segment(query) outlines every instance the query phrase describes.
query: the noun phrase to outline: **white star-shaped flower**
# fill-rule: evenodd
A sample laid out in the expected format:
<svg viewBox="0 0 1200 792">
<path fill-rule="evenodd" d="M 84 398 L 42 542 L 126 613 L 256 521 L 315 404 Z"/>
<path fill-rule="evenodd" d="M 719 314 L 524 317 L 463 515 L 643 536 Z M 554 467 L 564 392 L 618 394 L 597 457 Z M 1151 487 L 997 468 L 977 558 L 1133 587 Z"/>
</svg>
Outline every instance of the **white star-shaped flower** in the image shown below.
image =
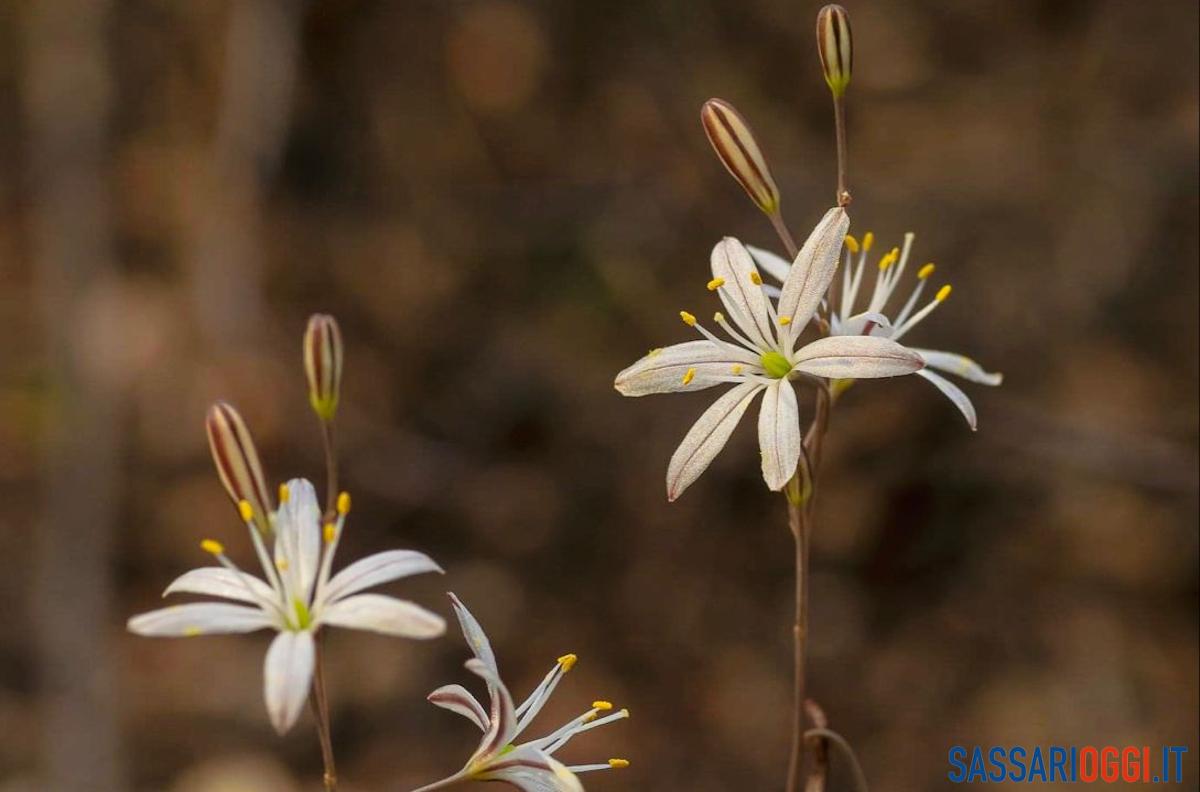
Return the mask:
<svg viewBox="0 0 1200 792">
<path fill-rule="evenodd" d="M 691 313 L 680 313 L 685 323 L 697 329 L 704 339 L 655 350 L 617 375 L 614 387 L 626 397 L 706 388 L 721 384 L 734 384 L 696 422 L 670 460 L 667 476 L 667 496 L 672 501 L 700 476 L 723 447 L 756 395 L 763 394 L 758 427 L 764 480 L 772 490 L 781 490 L 796 471 L 802 449 L 797 399 L 791 380 L 802 375 L 833 379 L 888 377 L 912 373 L 923 367 L 922 357 L 889 339 L 878 336 L 841 336 L 820 338 L 798 347 L 799 338 L 821 303 L 835 272 L 850 220 L 842 208 L 832 208 L 820 221 L 787 271 L 777 302 L 771 301 L 750 252 L 736 239 L 726 238 L 717 244 L 711 255 L 712 276 L 708 289 L 717 292 L 729 317 L 717 312 L 713 320 L 729 336 L 727 341 L 704 328 Z"/>
<path fill-rule="evenodd" d="M 898 342 L 947 299 L 951 291 L 950 285 L 943 285 L 930 301 L 918 308 L 918 303 L 935 268 L 934 264 L 927 263 L 918 269 L 913 290 L 901 306 L 889 317 L 889 305 L 906 270 L 915 234 L 906 233 L 903 248 L 892 248 L 879 259 L 877 275 L 867 304 L 859 311 L 856 304 L 862 285 L 869 253 L 873 245 L 874 235 L 868 232 L 860 243 L 849 236 L 846 241 L 846 266 L 843 272 L 840 300 L 835 300 L 830 316 L 830 334 L 836 336 L 863 336 L 887 338 Z M 910 350 L 920 355 L 927 367 L 914 372 L 935 385 L 958 408 L 973 431 L 977 424 L 976 411 L 968 396 L 955 384 L 931 369 L 947 372 L 972 382 L 992 386 L 1001 385 L 1003 374 L 986 372 L 976 361 L 956 353 L 907 346 Z M 792 268 L 785 259 L 767 250 L 749 248 L 757 264 L 780 282 L 786 282 Z"/>
<path fill-rule="evenodd" d="M 525 792 L 582 792 L 583 787 L 575 774 L 628 767 L 629 761 L 622 759 L 611 759 L 604 763 L 565 766 L 551 756 L 577 734 L 629 717 L 627 708 L 613 712 L 613 704 L 596 700 L 588 710 L 548 735 L 517 744 L 517 740 L 538 714 L 564 675 L 575 665 L 577 658 L 572 654 L 562 656 L 529 697 L 520 706 L 515 706 L 509 690 L 501 679 L 493 650 L 481 626 L 459 599 L 451 593 L 452 602 L 468 644 L 475 656 L 466 663 L 466 668 L 486 680 L 491 705 L 486 712 L 474 696 L 461 685 L 449 685 L 437 689 L 428 696 L 429 702 L 468 718 L 484 733 L 481 742 L 463 769 L 450 777 L 421 788 L 418 792 L 429 792 L 470 780 L 506 782 Z"/>
<path fill-rule="evenodd" d="M 416 574 L 443 570 L 423 553 L 398 549 L 367 556 L 331 576 L 333 559 L 351 503 L 347 493 L 338 497 L 336 521 L 321 526 L 321 514 L 312 484 L 297 478 L 280 488 L 280 508 L 270 515 L 269 523 L 274 540 L 273 557 L 269 555 L 248 502 L 238 504 L 266 579 L 239 571 L 217 541 L 205 540 L 201 546 L 222 564 L 218 567 L 203 567 L 185 573 L 168 587 L 163 595 L 179 592 L 219 597 L 239 604 L 206 602 L 177 605 L 135 616 L 128 621 L 129 630 L 143 636 L 191 636 L 272 629 L 279 632 L 267 652 L 264 667 L 264 696 L 270 719 L 277 731 L 283 734 L 294 724 L 310 691 L 315 659 L 314 635 L 322 626 L 345 627 L 410 638 L 429 639 L 445 633 L 443 618 L 411 602 L 363 591 L 374 586 Z"/>
</svg>

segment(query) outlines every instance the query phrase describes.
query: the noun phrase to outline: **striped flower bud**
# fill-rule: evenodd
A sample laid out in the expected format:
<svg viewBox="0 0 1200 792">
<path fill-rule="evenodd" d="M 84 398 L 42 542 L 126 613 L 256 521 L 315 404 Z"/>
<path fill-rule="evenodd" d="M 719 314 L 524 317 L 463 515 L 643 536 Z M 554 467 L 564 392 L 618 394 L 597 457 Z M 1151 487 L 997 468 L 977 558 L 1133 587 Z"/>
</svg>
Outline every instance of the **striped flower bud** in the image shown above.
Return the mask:
<svg viewBox="0 0 1200 792">
<path fill-rule="evenodd" d="M 311 406 L 323 421 L 333 420 L 339 401 L 343 359 L 343 347 L 339 328 L 336 321 L 331 315 L 315 314 L 310 317 L 303 339 L 303 354 Z"/>
<path fill-rule="evenodd" d="M 717 155 L 731 175 L 742 185 L 751 199 L 765 214 L 772 215 L 778 211 L 780 204 L 780 194 L 760 149 L 748 124 L 732 105 L 720 99 L 707 100 L 702 108 L 701 119 L 705 132 Z"/>
<path fill-rule="evenodd" d="M 210 408 L 206 417 L 206 427 L 211 453 L 221 481 L 230 497 L 238 508 L 242 502 L 248 503 L 252 511 L 251 517 L 260 530 L 265 533 L 269 531 L 269 515 L 271 504 L 260 461 L 252 439 L 241 417 L 233 407 L 225 402 L 217 402 Z"/>
<path fill-rule="evenodd" d="M 825 80 L 835 97 L 841 97 L 850 83 L 853 59 L 851 30 L 847 12 L 841 5 L 831 4 L 823 7 L 818 13 L 816 30 L 818 49 Z"/>
</svg>

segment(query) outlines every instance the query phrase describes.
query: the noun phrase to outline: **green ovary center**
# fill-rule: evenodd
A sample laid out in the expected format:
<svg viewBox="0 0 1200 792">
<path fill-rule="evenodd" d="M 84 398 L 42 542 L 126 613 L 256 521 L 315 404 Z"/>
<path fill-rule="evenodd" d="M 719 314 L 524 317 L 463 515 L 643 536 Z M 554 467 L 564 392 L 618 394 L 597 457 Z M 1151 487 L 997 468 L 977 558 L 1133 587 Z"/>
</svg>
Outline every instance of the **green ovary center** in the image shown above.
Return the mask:
<svg viewBox="0 0 1200 792">
<path fill-rule="evenodd" d="M 762 354 L 760 358 L 761 363 L 768 376 L 777 379 L 781 379 L 787 376 L 792 370 L 792 365 L 781 353 L 774 351 L 769 351 Z"/>
<path fill-rule="evenodd" d="M 308 606 L 297 597 L 293 602 L 296 618 L 296 625 L 299 630 L 305 630 L 312 626 L 312 617 Z"/>
</svg>

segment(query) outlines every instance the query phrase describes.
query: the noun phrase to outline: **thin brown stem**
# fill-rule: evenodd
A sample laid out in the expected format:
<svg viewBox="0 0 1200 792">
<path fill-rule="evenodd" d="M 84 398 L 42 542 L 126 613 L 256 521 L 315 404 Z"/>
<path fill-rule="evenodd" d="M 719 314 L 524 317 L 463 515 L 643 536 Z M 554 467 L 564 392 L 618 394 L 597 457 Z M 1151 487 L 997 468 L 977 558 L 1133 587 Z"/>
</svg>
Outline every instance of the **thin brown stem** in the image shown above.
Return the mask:
<svg viewBox="0 0 1200 792">
<path fill-rule="evenodd" d="M 310 695 L 310 706 L 317 724 L 317 730 L 321 748 L 324 771 L 323 781 L 326 792 L 336 792 L 338 787 L 336 766 L 332 744 L 330 722 L 323 667 L 323 646 L 319 632 L 316 639 L 313 685 Z"/>
<path fill-rule="evenodd" d="M 814 726 L 806 734 L 810 747 L 812 760 L 808 770 L 805 783 L 804 792 L 825 792 L 828 778 L 829 762 L 829 753 L 828 738 L 820 735 L 813 735 L 813 729 L 828 729 L 828 722 L 824 712 L 816 702 L 810 699 L 804 703 L 809 722 Z"/>
<path fill-rule="evenodd" d="M 336 513 L 336 505 L 338 494 L 338 469 L 334 443 L 334 426 L 332 420 L 320 420 L 326 469 L 326 479 L 325 520 L 332 520 Z"/>
<path fill-rule="evenodd" d="M 870 792 L 864 772 L 849 742 L 837 732 L 827 728 L 813 728 L 806 733 L 806 737 L 813 738 L 822 738 L 832 742 L 841 749 L 848 761 L 854 778 L 854 786 L 860 792 Z"/>
<path fill-rule="evenodd" d="M 780 238 L 790 259 L 794 259 L 799 251 L 794 239 L 778 211 L 776 211 L 768 215 L 768 216 L 776 232 Z"/>
<path fill-rule="evenodd" d="M 851 201 L 851 196 L 848 190 L 848 160 L 845 103 L 844 96 L 834 95 L 834 101 L 837 155 L 837 205 L 842 208 L 849 205 Z"/>
<path fill-rule="evenodd" d="M 794 686 L 793 731 L 786 792 L 796 792 L 799 788 L 800 779 L 804 777 L 805 752 L 804 747 L 805 717 L 804 708 L 806 679 L 805 674 L 808 622 L 808 579 L 809 519 L 804 499 L 788 497 L 788 522 L 794 537 L 796 578 L 795 584 L 794 663 Z"/>
</svg>

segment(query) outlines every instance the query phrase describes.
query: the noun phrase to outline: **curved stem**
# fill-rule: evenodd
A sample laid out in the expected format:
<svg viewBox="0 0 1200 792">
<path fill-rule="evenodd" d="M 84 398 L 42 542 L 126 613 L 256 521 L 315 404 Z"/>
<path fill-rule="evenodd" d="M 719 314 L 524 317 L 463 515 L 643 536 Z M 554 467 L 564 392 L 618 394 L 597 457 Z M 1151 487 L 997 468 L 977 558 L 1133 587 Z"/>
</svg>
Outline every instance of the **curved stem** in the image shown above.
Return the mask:
<svg viewBox="0 0 1200 792">
<path fill-rule="evenodd" d="M 837 732 L 827 728 L 814 728 L 805 733 L 805 737 L 819 737 L 829 740 L 838 746 L 848 760 L 854 780 L 855 787 L 861 792 L 869 792 L 869 788 L 862 768 L 852 748 L 847 740 Z"/>
</svg>

